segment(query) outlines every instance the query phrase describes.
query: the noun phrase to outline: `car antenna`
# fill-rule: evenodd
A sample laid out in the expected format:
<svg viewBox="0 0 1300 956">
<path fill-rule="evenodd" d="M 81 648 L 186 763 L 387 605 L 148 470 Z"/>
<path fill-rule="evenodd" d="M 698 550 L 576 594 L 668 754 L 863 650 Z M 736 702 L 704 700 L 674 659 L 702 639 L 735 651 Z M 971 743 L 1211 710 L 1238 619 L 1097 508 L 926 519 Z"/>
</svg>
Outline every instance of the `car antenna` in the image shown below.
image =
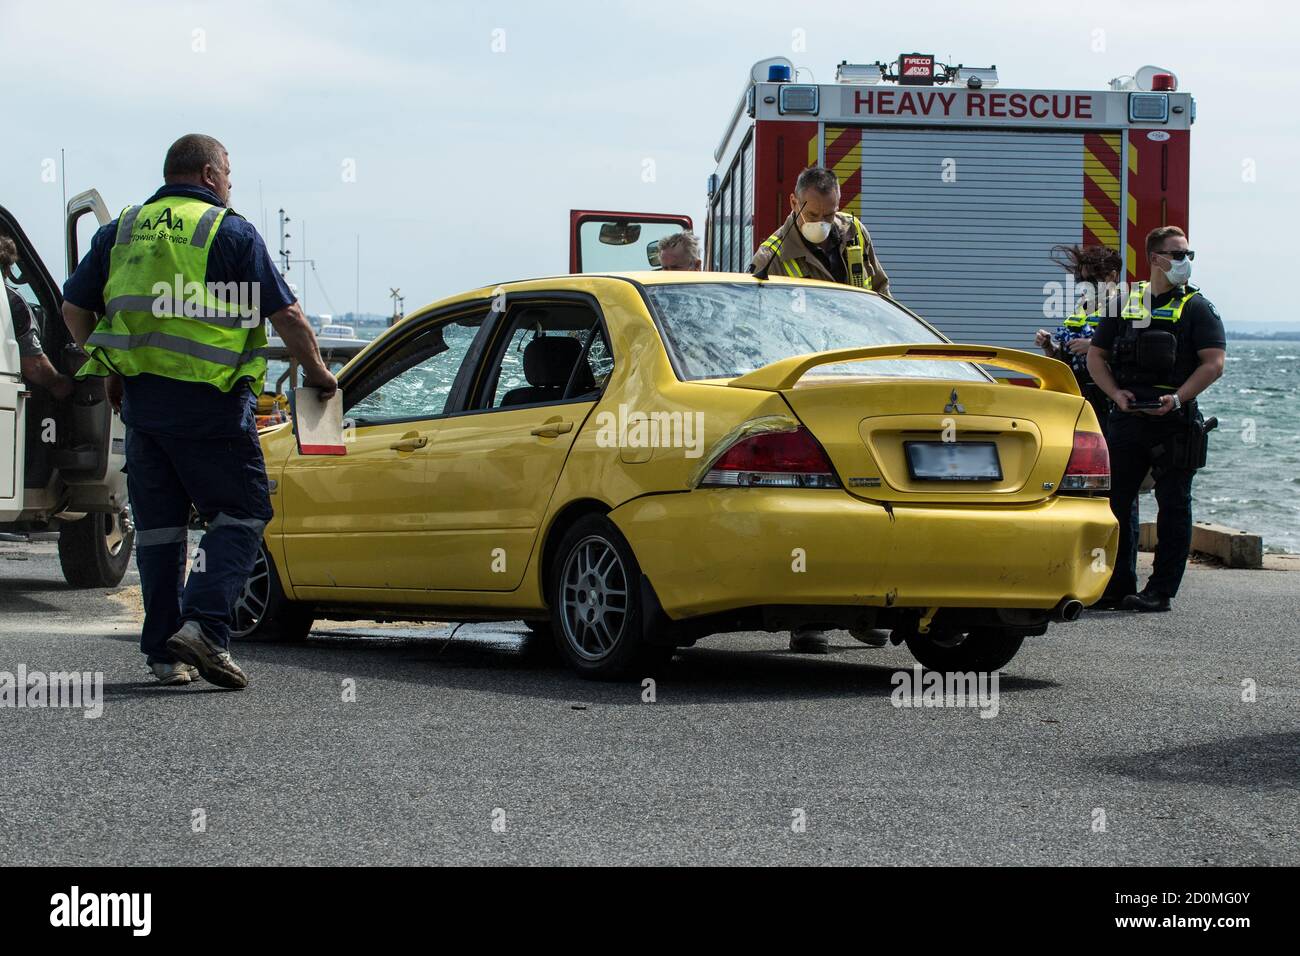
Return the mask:
<svg viewBox="0 0 1300 956">
<path fill-rule="evenodd" d="M 804 200 L 784 227 L 781 232 L 778 240 L 778 244 L 782 244 L 791 227 L 798 218 L 806 204 L 807 200 Z M 760 269 L 751 272 L 757 279 L 766 280 L 772 264 L 776 257 L 775 252 Z"/>
</svg>

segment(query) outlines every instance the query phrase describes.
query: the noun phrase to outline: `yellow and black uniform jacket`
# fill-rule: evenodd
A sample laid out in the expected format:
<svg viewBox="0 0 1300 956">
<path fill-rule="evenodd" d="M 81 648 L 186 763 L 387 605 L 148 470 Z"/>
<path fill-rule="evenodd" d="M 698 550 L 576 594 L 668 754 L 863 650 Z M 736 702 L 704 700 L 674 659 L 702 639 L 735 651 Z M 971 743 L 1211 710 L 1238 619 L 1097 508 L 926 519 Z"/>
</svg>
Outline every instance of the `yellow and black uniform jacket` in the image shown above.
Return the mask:
<svg viewBox="0 0 1300 956">
<path fill-rule="evenodd" d="M 889 280 L 876 254 L 870 235 L 860 221 L 847 212 L 838 212 L 829 239 L 815 252 L 805 240 L 796 224 L 793 211 L 779 229 L 759 246 L 752 260 L 751 271 L 757 271 L 774 259 L 767 274 L 820 279 L 848 284 L 845 248 L 860 234 L 862 238 L 864 272 L 870 289 L 889 296 Z"/>
</svg>

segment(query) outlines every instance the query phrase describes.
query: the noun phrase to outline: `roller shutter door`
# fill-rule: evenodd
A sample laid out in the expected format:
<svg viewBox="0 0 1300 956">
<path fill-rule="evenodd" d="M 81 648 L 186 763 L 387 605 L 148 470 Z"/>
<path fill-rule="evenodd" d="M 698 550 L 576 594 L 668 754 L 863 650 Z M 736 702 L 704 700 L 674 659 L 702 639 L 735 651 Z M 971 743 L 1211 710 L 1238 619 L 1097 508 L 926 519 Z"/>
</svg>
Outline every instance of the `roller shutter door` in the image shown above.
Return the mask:
<svg viewBox="0 0 1300 956">
<path fill-rule="evenodd" d="M 1061 283 L 1065 273 L 1048 258 L 1053 245 L 1100 241 L 1118 248 L 1118 134 L 1040 133 L 958 130 L 827 127 L 825 147 L 826 164 L 836 171 L 843 185 L 842 206 L 857 215 L 869 229 L 891 284 L 891 294 L 957 341 L 1032 349 L 1035 329 L 1057 322 L 1044 316 L 1045 283 Z"/>
</svg>

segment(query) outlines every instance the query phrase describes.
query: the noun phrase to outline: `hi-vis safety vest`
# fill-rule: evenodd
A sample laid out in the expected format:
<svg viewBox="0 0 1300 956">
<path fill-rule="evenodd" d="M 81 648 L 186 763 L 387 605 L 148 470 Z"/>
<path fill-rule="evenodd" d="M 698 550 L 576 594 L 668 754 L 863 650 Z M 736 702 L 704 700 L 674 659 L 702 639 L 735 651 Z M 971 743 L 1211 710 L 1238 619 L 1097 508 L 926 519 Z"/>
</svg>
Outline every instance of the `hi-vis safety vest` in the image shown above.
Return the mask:
<svg viewBox="0 0 1300 956">
<path fill-rule="evenodd" d="M 179 380 L 206 383 L 228 393 L 241 378 L 251 378 L 254 395 L 260 393 L 265 375 L 267 338 L 260 312 L 248 310 L 245 292 L 216 295 L 206 282 L 208 256 L 218 228 L 228 210 L 194 198 L 173 196 L 125 209 L 119 218 L 104 293 L 105 313 L 86 342 L 88 359 L 75 377 L 150 374 Z"/>
<path fill-rule="evenodd" d="M 1120 386 L 1148 385 L 1167 390 L 1176 388 L 1169 377 L 1177 367 L 1177 327 L 1187 303 L 1200 293 L 1195 287 L 1184 286 L 1164 305 L 1155 309 L 1150 308 L 1149 282 L 1143 281 L 1134 285 L 1119 316 L 1122 323 L 1114 348 L 1112 367 Z"/>
<path fill-rule="evenodd" d="M 864 260 L 866 241 L 863 228 L 859 220 L 850 214 L 854 232 L 851 242 L 845 247 L 846 271 L 850 285 L 870 290 L 872 286 L 872 277 L 866 274 Z M 810 275 L 797 259 L 785 259 L 781 254 L 784 242 L 779 230 L 762 243 L 762 247 L 769 250 L 778 264 L 788 276 L 796 278 L 805 278 Z"/>
<path fill-rule="evenodd" d="M 1086 312 L 1082 302 L 1073 314 L 1061 322 L 1064 327 L 1073 330 L 1081 330 L 1086 327 L 1096 328 L 1098 322 L 1104 311 L 1103 307 L 1091 312 Z"/>
<path fill-rule="evenodd" d="M 1182 287 L 1181 294 L 1172 299 L 1162 307 L 1152 310 L 1148 308 L 1149 299 L 1147 293 L 1149 282 L 1141 281 L 1133 286 L 1120 316 L 1122 320 L 1140 322 L 1149 318 L 1175 323 L 1180 320 L 1185 305 L 1200 292 L 1196 288 L 1189 286 Z"/>
</svg>

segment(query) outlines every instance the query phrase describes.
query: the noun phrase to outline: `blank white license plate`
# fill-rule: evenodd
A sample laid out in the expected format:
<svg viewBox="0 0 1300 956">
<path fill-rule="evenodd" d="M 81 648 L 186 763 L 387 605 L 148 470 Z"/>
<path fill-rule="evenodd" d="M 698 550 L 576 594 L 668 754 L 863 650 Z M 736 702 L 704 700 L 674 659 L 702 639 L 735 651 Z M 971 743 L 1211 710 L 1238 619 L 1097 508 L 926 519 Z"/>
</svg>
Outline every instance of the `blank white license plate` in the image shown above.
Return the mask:
<svg viewBox="0 0 1300 956">
<path fill-rule="evenodd" d="M 996 444 L 992 442 L 904 442 L 910 476 L 919 480 L 955 481 L 1001 481 L 1002 475 Z"/>
</svg>

